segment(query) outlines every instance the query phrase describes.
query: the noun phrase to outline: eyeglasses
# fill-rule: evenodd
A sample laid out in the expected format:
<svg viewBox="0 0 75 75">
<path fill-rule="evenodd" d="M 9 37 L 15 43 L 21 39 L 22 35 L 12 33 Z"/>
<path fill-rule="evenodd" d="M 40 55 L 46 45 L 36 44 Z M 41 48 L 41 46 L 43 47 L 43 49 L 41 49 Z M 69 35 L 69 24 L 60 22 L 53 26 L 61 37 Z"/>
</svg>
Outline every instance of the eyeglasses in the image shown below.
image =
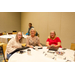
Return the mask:
<svg viewBox="0 0 75 75">
<path fill-rule="evenodd" d="M 17 36 L 21 36 L 23 35 L 19 35 Z"/>
</svg>

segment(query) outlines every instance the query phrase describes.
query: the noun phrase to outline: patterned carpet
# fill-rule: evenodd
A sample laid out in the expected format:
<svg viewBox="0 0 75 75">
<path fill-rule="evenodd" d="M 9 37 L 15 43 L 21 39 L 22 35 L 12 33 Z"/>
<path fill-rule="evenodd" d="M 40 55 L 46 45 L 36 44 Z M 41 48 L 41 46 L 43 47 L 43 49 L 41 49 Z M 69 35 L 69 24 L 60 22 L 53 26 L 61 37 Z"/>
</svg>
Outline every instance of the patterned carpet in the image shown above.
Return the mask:
<svg viewBox="0 0 75 75">
<path fill-rule="evenodd" d="M 0 54 L 0 62 L 3 62 L 4 60 L 3 54 L 1 52 Z"/>
<path fill-rule="evenodd" d="M 3 50 L 2 46 L 0 46 L 0 62 L 3 62 L 4 61 Z"/>
</svg>

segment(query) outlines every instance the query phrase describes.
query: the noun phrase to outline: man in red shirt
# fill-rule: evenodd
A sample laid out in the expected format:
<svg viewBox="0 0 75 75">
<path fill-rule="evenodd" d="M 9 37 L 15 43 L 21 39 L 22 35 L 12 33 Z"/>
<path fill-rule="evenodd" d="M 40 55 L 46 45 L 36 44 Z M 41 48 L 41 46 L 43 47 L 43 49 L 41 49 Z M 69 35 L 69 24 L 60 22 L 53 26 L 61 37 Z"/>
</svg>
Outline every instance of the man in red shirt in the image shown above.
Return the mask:
<svg viewBox="0 0 75 75">
<path fill-rule="evenodd" d="M 51 31 L 50 34 L 50 38 L 48 38 L 46 42 L 46 46 L 49 47 L 49 46 L 51 47 L 60 48 L 58 47 L 62 48 L 61 43 L 61 41 L 58 36 L 57 38 L 56 35 L 55 31 Z"/>
</svg>

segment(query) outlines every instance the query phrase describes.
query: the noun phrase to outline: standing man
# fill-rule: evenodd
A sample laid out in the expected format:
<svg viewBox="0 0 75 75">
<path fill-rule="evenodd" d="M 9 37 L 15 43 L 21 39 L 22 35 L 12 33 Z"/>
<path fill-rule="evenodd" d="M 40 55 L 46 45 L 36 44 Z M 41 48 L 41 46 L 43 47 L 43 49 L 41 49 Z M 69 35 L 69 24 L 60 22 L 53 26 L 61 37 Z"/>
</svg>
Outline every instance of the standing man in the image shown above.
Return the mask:
<svg viewBox="0 0 75 75">
<path fill-rule="evenodd" d="M 30 34 L 30 32 L 31 28 L 35 28 L 32 26 L 32 23 L 29 23 L 28 33 L 25 34 L 29 36 Z M 38 35 L 37 31 L 35 35 L 38 36 Z"/>
<path fill-rule="evenodd" d="M 29 36 L 30 34 L 30 32 L 31 28 L 35 28 L 32 26 L 32 23 L 29 23 L 28 34 Z"/>
</svg>

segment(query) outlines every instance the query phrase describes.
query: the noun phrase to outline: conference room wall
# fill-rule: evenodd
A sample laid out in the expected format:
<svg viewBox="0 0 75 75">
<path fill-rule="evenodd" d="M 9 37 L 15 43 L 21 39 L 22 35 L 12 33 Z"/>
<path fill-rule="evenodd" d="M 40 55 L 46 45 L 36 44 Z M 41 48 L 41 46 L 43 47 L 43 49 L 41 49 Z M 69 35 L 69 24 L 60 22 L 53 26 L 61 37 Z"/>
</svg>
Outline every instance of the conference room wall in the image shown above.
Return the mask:
<svg viewBox="0 0 75 75">
<path fill-rule="evenodd" d="M 4 32 L 4 31 L 8 32 L 12 32 L 13 30 L 20 31 L 21 29 L 21 13 L 19 12 L 0 12 L 0 32 Z"/>
<path fill-rule="evenodd" d="M 63 47 L 71 48 L 69 47 L 71 47 L 71 43 L 75 43 L 75 12 L 65 12 L 61 13 L 61 38 Z"/>
<path fill-rule="evenodd" d="M 22 30 L 25 34 L 28 30 L 28 26 L 29 28 L 28 23 L 32 23 L 36 30 L 39 34 L 39 36 L 41 43 L 45 44 L 46 42 L 47 36 L 48 38 L 47 31 L 47 21 L 48 15 L 47 17 L 48 13 L 44 13 L 43 11 L 43 13 L 37 12 L 22 12 L 21 15 L 21 32 Z M 43 19 L 42 20 L 42 18 L 43 18 Z"/>
<path fill-rule="evenodd" d="M 46 44 L 46 40 L 49 35 L 51 30 L 55 30 L 58 37 L 60 37 L 60 38 L 62 42 L 62 47 L 70 48 L 72 42 L 73 43 L 74 43 L 75 37 L 74 33 L 75 31 L 74 29 L 75 25 L 74 26 L 75 22 L 74 19 L 75 21 L 75 13 L 71 12 L 22 12 L 21 15 L 21 32 L 22 30 L 25 34 L 28 30 L 28 23 L 30 23 L 31 22 L 39 34 L 40 36 L 39 35 L 40 41 L 41 43 Z"/>
</svg>

